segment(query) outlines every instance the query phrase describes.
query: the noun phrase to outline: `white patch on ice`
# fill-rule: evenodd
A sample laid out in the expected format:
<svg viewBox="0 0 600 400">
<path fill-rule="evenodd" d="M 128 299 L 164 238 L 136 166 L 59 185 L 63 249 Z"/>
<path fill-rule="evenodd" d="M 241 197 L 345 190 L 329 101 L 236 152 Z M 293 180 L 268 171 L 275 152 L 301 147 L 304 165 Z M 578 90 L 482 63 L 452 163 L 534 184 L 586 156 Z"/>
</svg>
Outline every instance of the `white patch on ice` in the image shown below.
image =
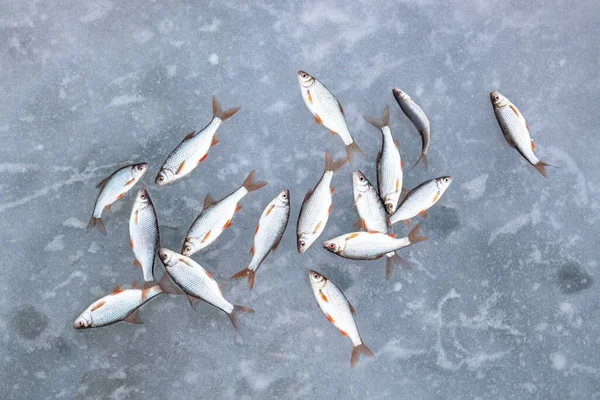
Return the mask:
<svg viewBox="0 0 600 400">
<path fill-rule="evenodd" d="M 518 230 L 529 224 L 535 226 L 539 221 L 540 223 L 541 215 L 538 204 L 535 204 L 531 212 L 527 214 L 522 214 L 513 219 L 492 233 L 488 242 L 488 246 L 495 240 L 498 235 L 505 234 L 516 234 Z"/>
<path fill-rule="evenodd" d="M 167 68 L 167 76 L 169 77 L 173 77 L 176 75 L 177 69 L 177 65 L 169 65 Z"/>
<path fill-rule="evenodd" d="M 39 165 L 34 164 L 16 163 L 0 163 L 0 173 L 8 172 L 15 173 L 24 173 L 33 170 L 38 170 L 40 169 Z"/>
<path fill-rule="evenodd" d="M 144 101 L 144 97 L 137 95 L 121 95 L 123 96 L 118 96 L 113 98 L 110 103 L 109 106 L 115 107 L 130 104 Z"/>
<path fill-rule="evenodd" d="M 213 53 L 209 56 L 208 61 L 213 65 L 217 65 L 219 62 L 219 56 L 217 54 Z"/>
<path fill-rule="evenodd" d="M 291 108 L 291 106 L 286 102 L 284 100 L 278 99 L 276 102 L 266 108 L 265 112 L 268 114 L 277 114 L 281 115 L 282 114 L 287 110 Z"/>
<path fill-rule="evenodd" d="M 38 379 L 46 379 L 47 377 L 47 375 L 45 371 L 38 371 L 34 373 L 34 376 Z"/>
<path fill-rule="evenodd" d="M 63 250 L 65 248 L 64 241 L 64 235 L 57 235 L 53 240 L 46 245 L 45 250 L 55 252 Z"/>
<path fill-rule="evenodd" d="M 87 2 L 85 3 L 88 10 L 87 14 L 79 18 L 80 21 L 84 23 L 89 23 L 100 19 L 105 17 L 113 7 L 113 3 L 108 0 L 98 0 L 91 2 Z"/>
<path fill-rule="evenodd" d="M 486 187 L 486 183 L 489 176 L 488 174 L 483 174 L 461 185 L 461 187 L 469 192 L 467 195 L 466 200 L 473 200 L 481 198 L 485 192 Z"/>
<path fill-rule="evenodd" d="M 86 229 L 87 225 L 85 222 L 75 217 L 71 217 L 61 223 L 62 226 L 80 229 Z"/>
<path fill-rule="evenodd" d="M 148 30 L 144 30 L 137 32 L 132 35 L 133 39 L 138 43 L 145 43 L 152 39 L 154 37 L 154 33 Z"/>
<path fill-rule="evenodd" d="M 213 19 L 212 23 L 208 25 L 204 25 L 199 28 L 199 31 L 204 32 L 213 32 L 217 31 L 221 23 L 221 21 L 220 20 L 215 18 L 216 19 Z"/>
<path fill-rule="evenodd" d="M 558 370 L 562 370 L 566 367 L 567 361 L 565 355 L 559 352 L 555 352 L 550 355 L 550 358 L 552 362 L 554 368 Z"/>
</svg>

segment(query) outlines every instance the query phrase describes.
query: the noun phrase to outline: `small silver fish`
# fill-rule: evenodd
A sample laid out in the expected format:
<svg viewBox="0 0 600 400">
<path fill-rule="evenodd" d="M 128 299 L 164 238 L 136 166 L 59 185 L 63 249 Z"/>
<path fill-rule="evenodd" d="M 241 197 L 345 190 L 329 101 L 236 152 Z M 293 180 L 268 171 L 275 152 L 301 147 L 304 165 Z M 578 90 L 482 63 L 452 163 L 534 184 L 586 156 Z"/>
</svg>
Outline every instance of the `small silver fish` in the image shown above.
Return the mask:
<svg viewBox="0 0 600 400">
<path fill-rule="evenodd" d="M 233 108 L 223 111 L 217 99 L 214 95 L 212 99 L 213 113 L 213 117 L 210 123 L 204 128 L 199 131 L 194 131 L 187 135 L 183 140 L 169 155 L 163 164 L 155 180 L 156 185 L 165 185 L 182 178 L 190 173 L 206 158 L 211 147 L 219 143 L 215 136 L 217 130 L 224 121 L 230 118 L 239 111 L 240 107 Z"/>
<path fill-rule="evenodd" d="M 229 317 L 235 329 L 239 331 L 239 324 L 237 317 L 239 313 L 252 313 L 255 311 L 245 306 L 235 305 L 225 299 L 218 284 L 207 271 L 192 259 L 164 248 L 160 248 L 158 252 L 160 258 L 168 273 L 161 280 L 161 287 L 168 293 L 175 293 L 171 289 L 167 281 L 169 276 L 187 296 L 191 306 L 195 309 L 195 306 L 198 300 L 202 300 L 225 312 Z"/>
<path fill-rule="evenodd" d="M 339 102 L 329 89 L 318 80 L 307 73 L 303 71 L 298 71 L 297 75 L 303 99 L 307 107 L 313 115 L 317 124 L 322 124 L 329 129 L 332 135 L 338 134 L 345 144 L 348 160 L 351 161 L 354 154 L 364 156 L 363 151 L 355 142 L 349 131 L 345 120 L 343 108 Z"/>
<path fill-rule="evenodd" d="M 260 188 L 266 185 L 266 182 L 254 182 L 254 176 L 255 172 L 253 169 L 247 177 L 241 187 L 218 202 L 214 201 L 208 193 L 205 199 L 203 211 L 199 215 L 192 224 L 186 236 L 182 249 L 182 255 L 189 256 L 205 248 L 215 241 L 222 233 L 225 229 L 229 227 L 234 216 L 242 207 L 239 203 L 247 194 Z"/>
<path fill-rule="evenodd" d="M 314 189 L 308 191 L 303 201 L 299 215 L 297 225 L 297 247 L 299 253 L 304 253 L 319 236 L 323 231 L 327 223 L 332 206 L 332 196 L 335 189 L 330 186 L 334 172 L 343 166 L 347 159 L 345 158 L 333 161 L 329 153 L 325 151 L 325 169 L 321 178 Z"/>
<path fill-rule="evenodd" d="M 545 167 L 550 165 L 539 160 L 534 153 L 535 147 L 533 140 L 530 136 L 529 128 L 523 116 L 514 104 L 497 91 L 491 91 L 490 97 L 494 110 L 495 115 L 505 138 L 509 145 L 517 150 L 542 176 L 547 177 Z"/>
<path fill-rule="evenodd" d="M 399 142 L 393 139 L 390 128 L 389 106 L 385 106 L 382 116 L 380 121 L 375 118 L 364 116 L 365 120 L 380 130 L 382 134 L 382 146 L 377 157 L 377 181 L 379 194 L 385 205 L 387 213 L 390 215 L 394 213 L 397 207 L 401 194 L 403 182 L 403 173 L 402 162 L 399 150 Z"/>
<path fill-rule="evenodd" d="M 342 336 L 349 337 L 352 342 L 353 346 L 350 362 L 352 369 L 359 360 L 359 355 L 362 354 L 371 358 L 376 358 L 372 352 L 362 341 L 355 321 L 352 315 L 356 312 L 341 290 L 332 282 L 316 271 L 310 270 L 309 275 L 311 286 L 316 300 L 321 310 L 325 315 L 329 322 L 333 324 L 340 332 Z"/>
<path fill-rule="evenodd" d="M 270 202 L 264 210 L 255 229 L 253 244 L 250 250 L 252 257 L 250 264 L 244 269 L 232 276 L 231 279 L 238 279 L 247 276 L 249 289 L 253 288 L 256 271 L 271 251 L 275 251 L 279 245 L 289 220 L 290 210 L 290 203 L 289 192 L 286 188 L 274 199 Z"/>
<path fill-rule="evenodd" d="M 87 227 L 87 233 L 94 227 L 97 227 L 102 234 L 106 235 L 106 229 L 101 217 L 104 209 L 110 210 L 113 203 L 123 197 L 137 182 L 144 174 L 147 171 L 148 163 L 137 163 L 139 164 L 128 165 L 121 168 L 114 172 L 109 176 L 101 181 L 95 188 L 100 188 L 100 192 L 96 200 L 92 216 Z"/>
<path fill-rule="evenodd" d="M 448 188 L 452 181 L 451 176 L 443 176 L 425 182 L 416 187 L 407 194 L 394 214 L 390 218 L 392 225 L 402 220 L 406 225 L 410 226 L 410 219 L 418 215 L 422 215 L 423 217 L 427 217 L 426 211 L 438 201 Z"/>
<path fill-rule="evenodd" d="M 140 289 L 134 281 L 131 289 L 121 289 L 118 284 L 114 289 L 112 293 L 94 302 L 75 320 L 73 325 L 75 329 L 97 328 L 113 324 L 120 321 L 124 321 L 136 324 L 142 323 L 137 311 L 142 305 L 163 292 L 159 285 L 147 286 Z"/>
<path fill-rule="evenodd" d="M 416 225 L 411 231 L 407 237 L 400 238 L 396 238 L 397 235 L 378 232 L 355 232 L 342 235 L 330 240 L 323 242 L 323 248 L 344 258 L 359 260 L 374 260 L 386 256 L 386 277 L 389 278 L 393 265 L 397 264 L 409 269 L 408 263 L 395 253 L 399 249 L 418 243 L 427 239 L 418 235 L 420 225 Z"/>
<path fill-rule="evenodd" d="M 392 91 L 395 98 L 403 112 L 411 121 L 421 136 L 422 140 L 422 150 L 420 156 L 415 164 L 415 167 L 421 160 L 426 170 L 428 166 L 427 154 L 431 138 L 430 123 L 425 113 L 414 101 L 410 96 L 398 88 L 394 88 Z"/>
<path fill-rule="evenodd" d="M 354 202 L 359 215 L 359 220 L 352 226 L 357 230 L 361 229 L 369 231 L 388 233 L 388 227 L 391 225 L 384 206 L 377 192 L 362 172 L 358 170 L 353 172 L 353 188 Z"/>
<path fill-rule="evenodd" d="M 154 266 L 155 256 L 160 242 L 158 224 L 155 208 L 146 190 L 143 188 L 138 191 L 132 210 L 129 223 L 130 245 L 135 256 L 133 265 L 142 268 L 143 276 L 145 281 L 154 281 Z"/>
</svg>

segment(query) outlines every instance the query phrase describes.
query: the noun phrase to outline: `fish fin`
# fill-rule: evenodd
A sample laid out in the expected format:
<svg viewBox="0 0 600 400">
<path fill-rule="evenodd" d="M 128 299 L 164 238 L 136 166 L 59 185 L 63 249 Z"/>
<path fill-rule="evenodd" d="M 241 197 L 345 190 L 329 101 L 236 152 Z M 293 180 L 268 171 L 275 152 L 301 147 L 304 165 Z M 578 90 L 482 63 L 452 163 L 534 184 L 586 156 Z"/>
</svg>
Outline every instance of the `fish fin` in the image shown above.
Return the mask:
<svg viewBox="0 0 600 400">
<path fill-rule="evenodd" d="M 202 163 L 207 157 L 208 155 L 208 153 L 204 154 L 198 161 L 198 164 Z"/>
<path fill-rule="evenodd" d="M 509 105 L 509 106 L 512 111 L 514 112 L 517 117 L 521 118 L 521 115 L 518 109 L 512 104 Z"/>
<path fill-rule="evenodd" d="M 205 243 L 209 238 L 211 233 L 211 231 L 208 231 L 201 242 L 201 243 Z"/>
<path fill-rule="evenodd" d="M 208 193 L 205 198 L 203 205 L 203 210 L 204 210 L 211 206 L 215 204 L 216 202 L 209 193 Z"/>
<path fill-rule="evenodd" d="M 307 98 L 310 104 L 313 104 L 313 100 L 309 90 L 306 91 L 307 94 Z"/>
<path fill-rule="evenodd" d="M 197 131 L 193 131 L 189 133 L 184 137 L 183 141 L 185 141 L 190 139 L 196 136 L 198 132 Z"/>
<path fill-rule="evenodd" d="M 405 197 L 406 199 L 406 197 L 410 191 L 410 190 L 406 188 L 402 188 L 401 190 L 400 201 L 402 201 Z"/>
<path fill-rule="evenodd" d="M 526 128 L 528 132 L 530 132 L 529 129 L 527 122 L 525 122 Z"/>
<path fill-rule="evenodd" d="M 330 187 L 330 191 L 331 195 L 333 195 L 335 191 L 335 187 L 331 186 L 333 187 Z"/>
<path fill-rule="evenodd" d="M 172 281 L 168 273 L 164 273 L 158 283 L 161 289 L 164 293 L 171 294 L 184 294 L 185 292 L 177 285 Z"/>
<path fill-rule="evenodd" d="M 414 165 L 415 168 L 419 163 L 420 162 L 422 162 L 423 165 L 426 170 L 428 170 L 428 164 L 427 153 L 422 153 Z"/>
<path fill-rule="evenodd" d="M 382 153 L 380 149 L 377 154 L 376 161 L 377 166 L 380 162 Z"/>
<path fill-rule="evenodd" d="M 304 198 L 303 202 L 306 202 L 307 200 L 311 195 L 313 191 L 312 189 L 309 189 L 306 194 Z"/>
<path fill-rule="evenodd" d="M 266 185 L 268 183 L 262 181 L 254 182 L 254 180 L 255 170 L 252 170 L 244 181 L 242 186 L 249 192 L 251 192 L 259 189 Z"/>
<path fill-rule="evenodd" d="M 277 250 L 277 249 L 280 244 L 281 240 L 283 236 L 282 234 L 281 237 L 278 239 L 277 240 L 274 244 L 271 250 L 273 251 Z"/>
<path fill-rule="evenodd" d="M 347 158 L 341 158 L 334 161 L 333 160 L 329 152 L 325 152 L 325 171 L 331 171 L 335 172 L 341 168 L 347 161 Z"/>
<path fill-rule="evenodd" d="M 418 236 L 419 231 L 421 224 L 417 224 L 409 233 L 408 238 L 409 240 L 411 245 L 414 244 L 421 242 L 427 239 L 427 237 L 422 236 Z"/>
<path fill-rule="evenodd" d="M 346 148 L 347 158 L 350 163 L 354 154 L 364 157 L 364 153 L 362 149 L 358 146 L 356 142 L 349 143 L 351 144 L 346 145 Z"/>
<path fill-rule="evenodd" d="M 268 209 L 265 214 L 265 216 L 268 216 L 274 208 L 276 206 L 274 205 L 275 204 L 271 205 Z"/>
<path fill-rule="evenodd" d="M 533 152 L 536 148 L 535 143 L 534 145 L 534 141 L 535 140 L 531 139 L 531 149 Z"/>
<path fill-rule="evenodd" d="M 423 210 L 417 214 L 419 215 L 423 218 L 427 218 L 428 216 L 427 210 Z"/>
<path fill-rule="evenodd" d="M 375 358 L 375 356 L 373 352 L 363 343 L 359 344 L 361 345 L 355 346 L 354 345 L 352 352 L 350 361 L 352 369 L 355 365 L 356 365 L 359 359 L 360 354 L 371 358 Z"/>
<path fill-rule="evenodd" d="M 236 107 L 228 109 L 229 110 L 222 111 L 220 104 L 215 95 L 212 97 L 213 117 L 217 117 L 223 121 L 224 121 L 230 118 L 239 111 L 240 107 Z"/>
<path fill-rule="evenodd" d="M 318 126 L 319 125 L 323 124 L 323 122 L 321 118 L 320 118 L 318 114 L 315 114 L 314 119 L 315 117 L 315 122 Z"/>
<path fill-rule="evenodd" d="M 400 143 L 398 139 L 394 139 L 393 142 L 398 149 L 399 149 L 400 145 Z"/>
<path fill-rule="evenodd" d="M 328 301 L 329 303 L 329 300 L 326 295 L 321 291 L 323 290 L 319 290 L 320 296 L 323 301 L 327 303 Z"/>
<path fill-rule="evenodd" d="M 107 210 L 105 211 L 110 212 L 112 207 L 112 204 L 108 204 L 110 205 L 105 206 L 104 210 Z"/>
<path fill-rule="evenodd" d="M 260 226 L 260 222 L 259 222 L 256 227 L 255 229 L 254 236 L 256 236 L 259 230 Z"/>
<path fill-rule="evenodd" d="M 242 205 L 238 203 L 237 203 L 234 213 L 236 213 L 240 210 L 242 209 Z"/>
<path fill-rule="evenodd" d="M 509 146 L 509 147 L 514 149 L 516 148 L 514 143 L 510 140 L 508 136 L 504 135 L 503 135 L 506 141 Z"/>
<path fill-rule="evenodd" d="M 346 332 L 340 329 L 339 330 L 341 335 L 345 337 L 349 336 L 348 335 Z"/>
<path fill-rule="evenodd" d="M 105 236 L 107 235 L 106 229 L 101 217 L 97 218 L 93 217 L 91 217 L 87 227 L 86 232 L 89 232 L 92 228 L 97 227 L 100 232 Z"/>
<path fill-rule="evenodd" d="M 401 185 L 400 178 L 397 178 L 396 183 L 396 191 L 400 190 L 401 189 Z"/>
<path fill-rule="evenodd" d="M 409 217 L 409 219 L 401 221 L 406 227 L 410 227 L 411 225 L 411 220 Z"/>
<path fill-rule="evenodd" d="M 387 256 L 386 254 L 386 261 L 385 259 L 386 267 L 386 280 L 387 278 L 388 280 L 391 275 L 392 270 L 394 266 L 398 266 L 403 269 L 410 269 L 410 265 L 401 257 L 397 254 L 395 253 L 391 256 Z"/>
<path fill-rule="evenodd" d="M 360 218 L 358 218 L 353 225 L 352 224 L 353 229 L 360 230 L 364 230 L 365 224 L 364 219 Z"/>
<path fill-rule="evenodd" d="M 228 285 L 228 282 L 220 282 L 222 283 L 218 283 L 219 290 L 221 291 L 221 294 Z"/>
<path fill-rule="evenodd" d="M 313 233 L 316 234 L 320 228 L 322 224 L 322 221 L 319 221 L 315 228 L 315 229 Z"/>
<path fill-rule="evenodd" d="M 127 181 L 124 185 L 124 186 L 128 186 L 134 183 L 135 182 L 135 178 L 130 179 L 132 180 Z"/>
<path fill-rule="evenodd" d="M 162 287 L 159 286 L 152 282 L 145 282 L 142 288 L 142 302 L 145 302 L 147 298 L 148 294 L 149 291 L 153 288 L 157 288 L 157 290 L 161 293 L 163 293 Z"/>
<path fill-rule="evenodd" d="M 545 163 L 541 161 L 538 161 L 538 163 L 534 165 L 534 166 L 539 173 L 540 171 L 540 174 L 546 178 L 547 178 L 547 175 L 545 167 L 548 166 L 552 166 L 552 165 Z"/>
<path fill-rule="evenodd" d="M 116 197 L 116 200 L 119 200 L 123 198 L 125 194 L 126 193 L 122 193 Z M 113 205 L 108 205 L 110 206 L 107 206 L 110 211 L 110 207 Z"/>
<path fill-rule="evenodd" d="M 353 233 L 347 234 L 349 235 L 345 237 L 345 240 L 349 240 L 358 236 L 360 234 L 356 232 L 355 232 Z"/>
<path fill-rule="evenodd" d="M 250 249 L 250 254 L 253 256 L 255 252 L 254 245 L 252 245 L 252 247 Z"/>
<path fill-rule="evenodd" d="M 140 287 L 137 281 L 135 280 L 133 280 L 131 286 L 132 289 L 140 289 Z"/>
<path fill-rule="evenodd" d="M 248 307 L 243 306 L 239 305 L 234 305 L 234 307 L 231 313 L 229 313 L 229 317 L 234 327 L 238 332 L 239 330 L 239 322 L 237 318 L 240 313 L 254 313 L 254 310 Z"/>
<path fill-rule="evenodd" d="M 327 313 L 325 314 L 328 321 L 334 325 L 335 325 L 335 321 L 329 313 Z"/>
<path fill-rule="evenodd" d="M 99 182 L 96 186 L 96 188 L 100 188 L 101 189 L 105 186 L 109 179 L 112 175 L 108 176 L 110 177 L 105 178 Z"/>
<path fill-rule="evenodd" d="M 341 168 L 341 167 L 349 160 L 345 157 L 337 159 L 333 163 L 333 171 L 335 172 Z"/>
<path fill-rule="evenodd" d="M 133 263 L 133 267 L 137 267 L 142 268 L 142 266 L 138 259 L 136 258 L 134 258 Z"/>
<path fill-rule="evenodd" d="M 225 224 L 224 223 L 223 230 L 224 230 L 231 226 L 232 226 L 232 222 L 231 219 L 228 219 Z"/>
<path fill-rule="evenodd" d="M 351 303 L 346 299 L 347 302 L 350 310 L 352 314 L 354 314 L 355 316 L 356 312 L 355 309 Z"/>
<path fill-rule="evenodd" d="M 117 294 L 123 291 L 120 287 L 120 285 L 118 284 L 116 284 L 111 293 L 112 294 Z"/>
<path fill-rule="evenodd" d="M 94 311 L 101 307 L 105 304 L 105 301 L 101 300 L 93 304 L 93 305 L 90 310 L 90 311 Z"/>
<path fill-rule="evenodd" d="M 337 135 L 336 134 L 336 132 L 330 129 L 329 130 L 330 134 L 333 136 Z"/>
<path fill-rule="evenodd" d="M 252 289 L 253 287 L 256 272 L 255 270 L 251 270 L 247 268 L 244 268 L 244 269 L 235 274 L 231 277 L 231 280 L 239 279 L 244 277 L 247 276 L 248 284 L 249 288 Z"/>
<path fill-rule="evenodd" d="M 344 110 L 340 102 L 339 101 L 338 99 L 338 105 L 342 114 L 343 116 L 344 114 Z"/>
<path fill-rule="evenodd" d="M 363 116 L 364 119 L 370 124 L 374 126 L 379 129 L 381 129 L 386 126 L 389 126 L 390 122 L 389 106 L 387 105 L 386 105 L 383 111 L 382 115 L 381 120 L 379 120 L 375 118 L 367 116 Z"/>
<path fill-rule="evenodd" d="M 196 310 L 196 306 L 200 299 L 198 299 L 198 298 L 188 294 L 186 294 L 186 296 L 191 307 L 195 310 Z"/>
<path fill-rule="evenodd" d="M 123 320 L 132 324 L 141 324 L 143 323 L 141 319 L 137 310 L 135 310 Z"/>
<path fill-rule="evenodd" d="M 213 138 L 211 142 L 211 147 L 216 146 L 219 142 L 219 140 L 215 137 L 213 135 Z"/>
</svg>

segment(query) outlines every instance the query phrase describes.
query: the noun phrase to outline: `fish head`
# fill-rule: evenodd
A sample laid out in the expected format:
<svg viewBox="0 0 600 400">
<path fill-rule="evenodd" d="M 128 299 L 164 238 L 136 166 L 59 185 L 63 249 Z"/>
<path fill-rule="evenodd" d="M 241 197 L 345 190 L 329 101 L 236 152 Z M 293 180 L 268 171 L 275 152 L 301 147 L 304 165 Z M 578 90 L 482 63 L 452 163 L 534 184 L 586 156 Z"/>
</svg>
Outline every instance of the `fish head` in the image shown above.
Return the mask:
<svg viewBox="0 0 600 400">
<path fill-rule="evenodd" d="M 392 92 L 393 92 L 394 97 L 398 100 L 408 101 L 411 100 L 411 97 L 406 93 L 401 90 L 402 89 L 397 88 L 393 88 Z"/>
<path fill-rule="evenodd" d="M 142 162 L 144 163 L 141 163 L 135 164 L 131 166 L 131 172 L 134 178 L 135 178 L 139 179 L 148 169 L 148 163 Z"/>
<path fill-rule="evenodd" d="M 309 276 L 311 284 L 314 288 L 320 289 L 324 287 L 327 282 L 327 280 L 324 276 L 317 272 L 313 270 L 309 270 Z"/>
<path fill-rule="evenodd" d="M 275 205 L 277 206 L 284 207 L 288 205 L 289 204 L 290 194 L 288 189 L 286 189 L 281 192 L 278 195 L 275 201 L 276 201 Z"/>
<path fill-rule="evenodd" d="M 495 108 L 499 108 L 507 105 L 508 103 L 508 99 L 502 95 L 502 94 L 497 91 L 494 91 L 490 92 L 490 99 L 494 107 Z"/>
<path fill-rule="evenodd" d="M 174 172 L 172 170 L 164 168 L 160 170 L 156 178 L 155 179 L 155 183 L 160 186 L 165 185 L 173 181 L 175 176 Z"/>
<path fill-rule="evenodd" d="M 185 256 L 190 256 L 195 253 L 204 248 L 204 247 L 201 241 L 195 238 L 187 237 L 189 238 L 186 238 L 184 243 L 182 247 L 182 252 L 181 254 Z"/>
<path fill-rule="evenodd" d="M 450 176 L 444 176 L 436 179 L 436 183 L 438 188 L 441 192 L 444 192 L 449 186 L 452 182 L 452 177 Z"/>
<path fill-rule="evenodd" d="M 344 246 L 342 242 L 336 238 L 337 239 L 333 239 L 326 241 L 325 240 L 322 244 L 323 248 L 333 253 L 337 254 L 343 251 L 345 246 Z"/>
<path fill-rule="evenodd" d="M 179 259 L 178 254 L 171 250 L 164 248 L 160 247 L 162 248 L 159 248 L 158 253 L 160 259 L 163 264 L 167 269 L 177 263 L 178 259 Z"/>
<path fill-rule="evenodd" d="M 143 188 L 140 188 L 137 193 L 134 204 L 134 210 L 142 210 L 148 207 L 151 203 L 151 201 L 147 191 Z"/>
<path fill-rule="evenodd" d="M 314 239 L 313 235 L 307 234 L 306 233 L 298 235 L 297 242 L 297 248 L 299 253 L 302 254 L 307 250 L 314 241 Z"/>
<path fill-rule="evenodd" d="M 84 312 L 75 320 L 73 325 L 75 329 L 85 329 L 91 327 L 92 323 L 92 317 L 91 312 L 87 311 Z"/>
<path fill-rule="evenodd" d="M 313 85 L 315 80 L 312 76 L 304 71 L 299 70 L 297 74 L 298 79 L 300 86 L 307 88 Z"/>
<path fill-rule="evenodd" d="M 353 188 L 356 194 L 356 192 L 363 193 L 367 191 L 369 187 L 369 182 L 365 176 L 360 170 L 357 170 L 353 172 Z"/>
</svg>

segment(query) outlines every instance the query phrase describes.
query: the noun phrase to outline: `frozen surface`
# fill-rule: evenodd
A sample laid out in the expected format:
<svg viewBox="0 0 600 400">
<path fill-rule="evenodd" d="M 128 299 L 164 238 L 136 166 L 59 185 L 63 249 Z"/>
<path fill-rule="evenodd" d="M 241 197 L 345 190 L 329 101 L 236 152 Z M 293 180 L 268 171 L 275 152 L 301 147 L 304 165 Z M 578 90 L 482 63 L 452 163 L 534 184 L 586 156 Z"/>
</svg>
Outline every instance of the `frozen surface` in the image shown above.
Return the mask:
<svg viewBox="0 0 600 400">
<path fill-rule="evenodd" d="M 90 0 L 73 2 L 2 0 L 0 16 L 0 207 L 2 255 L 0 293 L 0 392 L 3 398 L 181 398 L 600 399 L 599 212 L 599 7 L 597 1 L 562 2 L 484 1 L 438 2 L 322 1 L 294 2 L 165 2 Z M 224 314 L 204 304 L 195 313 L 182 297 L 161 296 L 141 309 L 144 325 L 117 324 L 100 330 L 74 331 L 72 321 L 94 300 L 108 293 L 116 283 L 128 284 L 142 274 L 131 266 L 127 226 L 134 193 L 117 202 L 105 217 L 109 237 L 84 232 L 97 192 L 95 185 L 118 166 L 133 161 L 149 161 L 151 170 L 143 179 L 158 210 L 163 246 L 179 250 L 184 234 L 209 191 L 217 200 L 237 188 L 251 169 L 270 184 L 245 198 L 232 226 L 207 251 L 193 257 L 224 281 L 248 263 L 253 231 L 264 206 L 283 188 L 291 189 L 292 216 L 281 246 L 259 269 L 253 292 L 241 281 L 232 282 L 224 292 L 233 302 L 254 307 L 256 314 L 241 316 L 242 334 L 237 334 Z M 380 144 L 380 133 L 361 119 L 363 114 L 379 116 L 385 104 L 391 105 L 393 135 L 401 141 L 406 187 L 434 177 L 450 173 L 455 181 L 421 227 L 430 240 L 401 252 L 414 267 L 384 280 L 384 261 L 356 262 L 338 258 L 315 245 L 302 257 L 295 248 L 295 223 L 302 198 L 321 176 L 325 148 L 338 157 L 344 154 L 341 140 L 315 125 L 299 94 L 296 70 L 304 69 L 324 82 L 344 105 L 350 130 L 368 155 L 334 176 L 334 207 L 322 240 L 350 231 L 356 215 L 352 205 L 351 172 L 358 167 L 375 181 L 374 161 Z M 160 189 L 152 183 L 161 162 L 188 132 L 204 126 L 211 118 L 210 97 L 216 94 L 224 108 L 240 105 L 242 110 L 219 129 L 219 143 L 192 176 Z M 341 287 L 357 310 L 357 322 L 364 341 L 378 355 L 350 370 L 351 343 L 330 325 L 317 307 L 306 276 L 309 268 L 317 269 Z M 546 180 L 504 143 L 487 95 L 495 88 L 512 100 L 526 117 L 541 159 L 553 165 Z M 394 85 L 410 93 L 430 117 L 433 135 L 429 171 L 412 167 L 420 148 L 419 136 L 391 97 Z"/>
</svg>

